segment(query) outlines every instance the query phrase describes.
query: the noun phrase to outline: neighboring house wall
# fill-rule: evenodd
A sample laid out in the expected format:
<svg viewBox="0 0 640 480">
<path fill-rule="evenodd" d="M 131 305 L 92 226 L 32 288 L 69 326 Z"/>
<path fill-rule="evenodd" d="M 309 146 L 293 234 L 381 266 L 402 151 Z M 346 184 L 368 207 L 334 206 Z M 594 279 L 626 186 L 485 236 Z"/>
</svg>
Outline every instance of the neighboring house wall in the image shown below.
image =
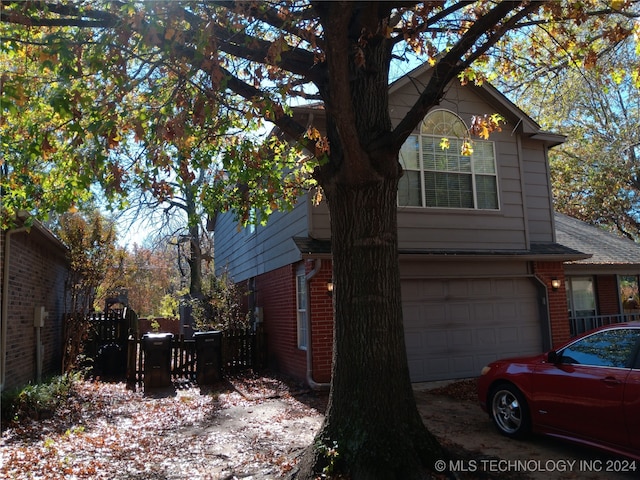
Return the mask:
<svg viewBox="0 0 640 480">
<path fill-rule="evenodd" d="M 43 306 L 48 314 L 40 331 L 42 350 L 42 377 L 59 374 L 61 370 L 64 300 L 64 285 L 68 271 L 68 264 L 64 247 L 49 231 L 37 224 L 28 231 L 20 231 L 10 235 L 10 255 L 8 259 L 4 258 L 6 245 L 3 240 L 2 257 L 2 265 L 8 260 L 9 271 L 8 280 L 8 297 L 1 300 L 6 303 L 7 315 L 3 343 L 6 348 L 4 389 L 16 387 L 37 380 L 36 329 L 34 325 L 34 310 Z M 2 231 L 2 237 L 6 242 L 6 232 Z"/>
<path fill-rule="evenodd" d="M 139 335 L 143 335 L 147 333 L 152 333 L 156 332 L 165 333 L 171 333 L 177 336 L 180 334 L 180 320 L 177 318 L 154 317 L 150 318 L 138 318 L 138 331 Z M 157 328 L 154 328 L 154 324 L 157 324 Z"/>
</svg>

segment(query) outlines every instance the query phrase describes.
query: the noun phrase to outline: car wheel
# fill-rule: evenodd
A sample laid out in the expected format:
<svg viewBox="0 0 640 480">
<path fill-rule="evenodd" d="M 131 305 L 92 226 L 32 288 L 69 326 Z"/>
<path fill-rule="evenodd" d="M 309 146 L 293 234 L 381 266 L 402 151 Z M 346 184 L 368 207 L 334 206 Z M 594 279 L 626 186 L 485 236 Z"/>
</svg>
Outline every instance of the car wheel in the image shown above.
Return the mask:
<svg viewBox="0 0 640 480">
<path fill-rule="evenodd" d="M 490 396 L 490 414 L 493 421 L 500 432 L 505 435 L 513 438 L 526 436 L 530 431 L 530 417 L 527 405 L 523 395 L 514 385 L 508 384 L 502 384 L 492 389 Z"/>
</svg>

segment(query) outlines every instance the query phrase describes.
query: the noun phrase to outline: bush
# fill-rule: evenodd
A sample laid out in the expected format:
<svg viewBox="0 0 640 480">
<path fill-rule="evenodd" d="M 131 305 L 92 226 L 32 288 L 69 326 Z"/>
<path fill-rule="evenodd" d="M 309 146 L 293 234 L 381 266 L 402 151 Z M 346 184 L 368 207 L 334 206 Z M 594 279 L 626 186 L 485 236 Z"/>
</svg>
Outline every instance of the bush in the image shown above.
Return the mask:
<svg viewBox="0 0 640 480">
<path fill-rule="evenodd" d="M 192 315 L 195 321 L 195 328 L 202 331 L 213 330 L 243 329 L 249 326 L 249 315 L 243 311 L 243 297 L 246 295 L 224 272 L 221 276 L 209 275 L 203 279 L 202 291 L 205 298 L 189 300 L 192 308 Z"/>
<path fill-rule="evenodd" d="M 37 420 L 50 417 L 56 409 L 59 406 L 67 400 L 72 390 L 75 383 L 81 379 L 81 373 L 67 373 L 62 375 L 51 378 L 48 382 L 39 384 L 31 384 L 2 394 L 2 416 L 3 420 L 12 421 L 20 421 L 27 418 L 31 418 Z"/>
</svg>

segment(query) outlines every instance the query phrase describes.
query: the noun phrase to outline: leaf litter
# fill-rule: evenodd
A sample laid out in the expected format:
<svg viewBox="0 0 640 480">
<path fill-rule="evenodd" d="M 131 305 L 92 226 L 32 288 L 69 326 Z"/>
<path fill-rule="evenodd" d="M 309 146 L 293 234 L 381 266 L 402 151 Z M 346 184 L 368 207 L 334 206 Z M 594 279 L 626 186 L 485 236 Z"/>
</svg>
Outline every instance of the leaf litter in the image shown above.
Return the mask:
<svg viewBox="0 0 640 480">
<path fill-rule="evenodd" d="M 38 421 L 28 420 L 4 425 L 0 445 L 0 478 L 20 479 L 163 479 L 167 480 L 268 479 L 280 478 L 293 468 L 301 451 L 311 443 L 322 421 L 327 396 L 303 389 L 284 380 L 245 373 L 208 388 L 187 383 L 168 390 L 149 392 L 128 390 L 124 383 L 78 382 L 67 402 L 50 418 Z"/>
</svg>

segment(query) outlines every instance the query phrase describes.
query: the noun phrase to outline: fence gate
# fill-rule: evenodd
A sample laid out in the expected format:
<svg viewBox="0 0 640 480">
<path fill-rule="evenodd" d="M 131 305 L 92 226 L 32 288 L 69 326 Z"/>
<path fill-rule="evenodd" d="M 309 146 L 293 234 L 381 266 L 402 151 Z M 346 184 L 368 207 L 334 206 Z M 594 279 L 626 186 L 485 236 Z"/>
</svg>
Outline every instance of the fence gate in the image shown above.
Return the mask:
<svg viewBox="0 0 640 480">
<path fill-rule="evenodd" d="M 88 316 L 89 334 L 85 347 L 85 354 L 94 360 L 94 373 L 99 376 L 116 377 L 121 377 L 125 375 L 127 364 L 127 357 L 128 339 L 131 333 L 137 329 L 137 316 L 133 310 L 126 308 L 120 309 L 109 309 L 103 313 L 94 313 Z"/>
<path fill-rule="evenodd" d="M 223 373 L 233 373 L 248 369 L 257 369 L 264 368 L 266 364 L 265 337 L 263 329 L 259 326 L 256 330 L 250 329 L 238 329 L 223 331 L 220 348 L 221 369 Z M 196 343 L 195 339 L 187 339 L 181 335 L 172 337 L 169 367 L 171 379 L 177 381 L 196 382 L 198 375 L 197 368 L 198 364 Z M 127 354 L 127 382 L 132 385 L 136 384 L 140 385 L 144 382 L 145 362 L 145 353 L 142 347 L 142 337 L 129 336 Z"/>
</svg>

